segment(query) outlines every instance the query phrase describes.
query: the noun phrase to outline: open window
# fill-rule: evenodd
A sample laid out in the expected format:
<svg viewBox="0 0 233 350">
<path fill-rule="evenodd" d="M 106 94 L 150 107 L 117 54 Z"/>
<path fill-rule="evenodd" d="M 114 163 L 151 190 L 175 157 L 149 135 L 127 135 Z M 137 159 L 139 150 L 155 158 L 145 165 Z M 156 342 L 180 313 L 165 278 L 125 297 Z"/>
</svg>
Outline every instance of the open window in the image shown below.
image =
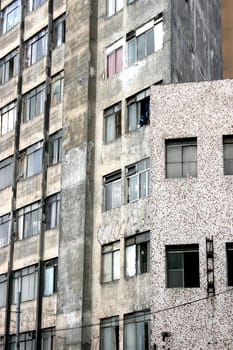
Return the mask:
<svg viewBox="0 0 233 350">
<path fill-rule="evenodd" d="M 63 15 L 54 21 L 53 32 L 53 43 L 55 48 L 60 46 L 64 43 L 65 43 L 66 24 L 66 15 Z"/>
<path fill-rule="evenodd" d="M 150 327 L 151 315 L 149 310 L 143 311 L 135 312 L 124 316 L 124 349 L 127 350 L 137 349 L 150 350 Z"/>
<path fill-rule="evenodd" d="M 148 272 L 150 271 L 150 232 L 145 232 L 126 238 L 125 241 L 125 276 L 130 277 Z"/>
<path fill-rule="evenodd" d="M 47 206 L 47 229 L 51 229 L 59 226 L 60 212 L 60 193 L 57 193 L 47 198 L 47 202 L 46 200 Z"/>
<path fill-rule="evenodd" d="M 17 213 L 18 234 L 20 240 L 33 236 L 39 233 L 41 228 L 41 211 L 40 202 L 36 202 L 32 204 L 18 210 Z"/>
<path fill-rule="evenodd" d="M 52 107 L 62 102 L 63 98 L 63 94 L 64 76 L 64 72 L 62 72 L 54 77 L 53 76 L 51 87 L 51 105 Z"/>
<path fill-rule="evenodd" d="M 61 162 L 62 152 L 62 130 L 60 130 L 49 137 L 49 164 L 50 166 Z"/>
<path fill-rule="evenodd" d="M 54 327 L 52 328 L 50 328 L 42 329 L 41 333 L 41 337 L 42 345 L 41 349 L 46 350 L 55 350 L 56 341 L 55 343 L 56 337 L 56 328 Z"/>
<path fill-rule="evenodd" d="M 101 320 L 100 325 L 100 349 L 103 350 L 110 350 L 108 349 L 115 350 L 119 350 L 119 316 L 111 316 L 113 317 L 106 318 Z"/>
<path fill-rule="evenodd" d="M 225 135 L 227 136 L 223 136 L 223 143 L 224 161 L 224 175 L 233 175 L 233 135 Z"/>
<path fill-rule="evenodd" d="M 227 262 L 227 282 L 228 286 L 233 286 L 233 243 L 228 243 L 226 244 Z"/>
<path fill-rule="evenodd" d="M 39 142 L 29 147 L 24 151 L 21 152 L 19 162 L 19 178 L 28 178 L 41 172 L 42 168 L 42 142 Z"/>
<path fill-rule="evenodd" d="M 0 60 L 0 82 L 2 85 L 6 83 L 18 74 L 19 62 L 19 57 L 18 52 L 19 51 L 15 50 L 13 51 L 1 59 Z"/>
<path fill-rule="evenodd" d="M 48 296 L 52 295 L 57 292 L 57 275 L 58 263 L 58 259 L 56 258 L 48 261 L 44 262 L 44 270 L 43 268 L 44 276 L 44 280 L 43 285 L 44 289 L 43 290 L 43 294 L 44 296 Z"/>
<path fill-rule="evenodd" d="M 139 127 L 149 124 L 150 120 L 150 89 L 147 89 L 127 99 L 127 105 L 128 127 L 128 131 L 134 131 Z"/>
<path fill-rule="evenodd" d="M 189 245 L 174 245 L 166 247 L 167 267 L 167 288 L 192 288 L 200 286 L 199 275 L 199 246 L 195 244 Z"/>
</svg>

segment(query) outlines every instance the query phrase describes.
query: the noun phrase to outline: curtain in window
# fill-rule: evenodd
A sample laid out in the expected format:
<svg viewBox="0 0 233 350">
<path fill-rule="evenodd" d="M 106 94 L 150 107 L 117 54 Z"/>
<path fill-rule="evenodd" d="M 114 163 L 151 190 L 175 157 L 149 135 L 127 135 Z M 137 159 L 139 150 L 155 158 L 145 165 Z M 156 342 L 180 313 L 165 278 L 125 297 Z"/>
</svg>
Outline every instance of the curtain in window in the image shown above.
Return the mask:
<svg viewBox="0 0 233 350">
<path fill-rule="evenodd" d="M 122 71 L 123 63 L 123 58 L 122 60 L 123 52 L 123 48 L 121 47 L 117 49 L 115 53 L 115 59 L 116 61 L 115 66 L 116 64 L 115 69 L 115 73 L 118 73 Z"/>
<path fill-rule="evenodd" d="M 114 52 L 107 56 L 107 78 L 109 78 L 113 75 L 115 74 L 115 50 Z"/>
</svg>

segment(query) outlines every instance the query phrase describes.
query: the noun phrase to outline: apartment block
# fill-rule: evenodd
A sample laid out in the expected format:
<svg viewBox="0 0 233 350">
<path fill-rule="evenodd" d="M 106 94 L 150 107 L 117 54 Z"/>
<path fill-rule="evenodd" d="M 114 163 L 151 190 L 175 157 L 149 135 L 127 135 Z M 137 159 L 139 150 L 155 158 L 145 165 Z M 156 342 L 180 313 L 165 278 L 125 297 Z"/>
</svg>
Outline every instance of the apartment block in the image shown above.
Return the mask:
<svg viewBox="0 0 233 350">
<path fill-rule="evenodd" d="M 0 5 L 1 16 L 0 57 L 0 312 L 0 349 L 65 349 L 69 350 L 78 349 L 148 349 L 158 343 L 153 312 L 160 304 L 155 301 L 154 256 L 155 235 L 153 218 L 156 196 L 153 191 L 151 153 L 151 138 L 157 126 L 151 126 L 151 91 L 157 91 L 155 85 L 218 79 L 222 78 L 221 12 L 219 0 L 173 0 L 98 0 L 89 1 L 73 0 L 1 0 Z M 193 243 L 195 254 L 198 250 L 198 239 Z M 195 134 L 190 141 L 195 148 Z"/>
</svg>

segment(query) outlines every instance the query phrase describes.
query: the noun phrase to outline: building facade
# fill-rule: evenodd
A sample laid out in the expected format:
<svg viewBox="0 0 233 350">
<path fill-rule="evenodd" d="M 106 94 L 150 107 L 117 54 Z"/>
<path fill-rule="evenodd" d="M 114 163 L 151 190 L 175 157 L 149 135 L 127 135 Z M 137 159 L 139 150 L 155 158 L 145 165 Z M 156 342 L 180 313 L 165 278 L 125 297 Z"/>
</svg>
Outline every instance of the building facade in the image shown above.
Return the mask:
<svg viewBox="0 0 233 350">
<path fill-rule="evenodd" d="M 64 1 L 47 0 L 1 0 L 0 67 L 1 71 L 0 94 L 1 131 L 0 142 L 0 349 L 45 349 L 137 349 L 147 349 L 156 342 L 151 339 L 150 334 L 158 338 L 153 326 L 154 289 L 152 229 L 150 181 L 151 155 L 150 97 L 152 85 L 180 82 L 220 79 L 222 74 L 220 1 L 170 1 L 95 0 L 91 1 L 70 0 Z"/>
</svg>

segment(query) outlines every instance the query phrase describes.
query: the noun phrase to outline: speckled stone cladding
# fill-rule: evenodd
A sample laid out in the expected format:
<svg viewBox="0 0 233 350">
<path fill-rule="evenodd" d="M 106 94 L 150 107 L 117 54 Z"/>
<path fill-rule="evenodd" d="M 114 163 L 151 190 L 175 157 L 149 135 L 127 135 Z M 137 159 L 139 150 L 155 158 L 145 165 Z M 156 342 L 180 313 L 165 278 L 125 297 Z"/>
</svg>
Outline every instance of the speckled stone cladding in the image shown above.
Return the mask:
<svg viewBox="0 0 233 350">
<path fill-rule="evenodd" d="M 233 80 L 194 83 L 176 84 L 152 87 L 151 104 L 151 194 L 152 226 L 151 237 L 152 261 L 151 265 L 152 301 L 152 345 L 156 344 L 156 349 L 233 349 L 233 289 L 228 286 L 227 275 L 226 243 L 233 242 L 233 176 L 224 176 L 223 159 L 223 135 L 233 135 Z M 199 258 L 200 288 L 166 288 L 166 245 L 199 244 Z M 165 170 L 165 139 L 197 137 L 197 177 L 179 178 L 166 179 Z M 208 297 L 207 290 L 207 271 L 206 238 L 213 238 L 214 254 L 215 296 Z M 169 337 L 163 339 L 161 332 L 169 332 Z"/>
</svg>

